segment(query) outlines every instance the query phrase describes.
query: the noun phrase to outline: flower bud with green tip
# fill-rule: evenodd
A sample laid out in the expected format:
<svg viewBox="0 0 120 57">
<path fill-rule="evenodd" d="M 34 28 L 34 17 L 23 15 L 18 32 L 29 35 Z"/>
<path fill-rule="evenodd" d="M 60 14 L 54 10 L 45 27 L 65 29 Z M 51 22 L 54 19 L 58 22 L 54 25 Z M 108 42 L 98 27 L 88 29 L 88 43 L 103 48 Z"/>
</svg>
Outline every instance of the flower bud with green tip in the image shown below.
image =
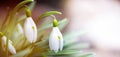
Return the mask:
<svg viewBox="0 0 120 57">
<path fill-rule="evenodd" d="M 16 50 L 14 46 L 12 45 L 12 41 L 10 40 L 8 40 L 8 51 L 12 54 L 16 54 Z M 7 37 L 6 36 L 2 36 L 2 45 L 4 52 L 6 48 L 7 43 L 6 45 Z"/>
<path fill-rule="evenodd" d="M 53 50 L 56 54 L 59 50 L 62 51 L 63 47 L 63 38 L 62 34 L 59 29 L 58 26 L 58 22 L 55 18 L 53 21 L 53 28 L 49 38 L 49 44 L 50 50 Z"/>
<path fill-rule="evenodd" d="M 36 42 L 37 38 L 37 29 L 36 25 L 31 16 L 31 12 L 30 9 L 27 8 L 26 13 L 27 17 L 24 24 L 24 29 L 25 35 L 27 39 L 30 43 L 32 43 Z"/>
</svg>

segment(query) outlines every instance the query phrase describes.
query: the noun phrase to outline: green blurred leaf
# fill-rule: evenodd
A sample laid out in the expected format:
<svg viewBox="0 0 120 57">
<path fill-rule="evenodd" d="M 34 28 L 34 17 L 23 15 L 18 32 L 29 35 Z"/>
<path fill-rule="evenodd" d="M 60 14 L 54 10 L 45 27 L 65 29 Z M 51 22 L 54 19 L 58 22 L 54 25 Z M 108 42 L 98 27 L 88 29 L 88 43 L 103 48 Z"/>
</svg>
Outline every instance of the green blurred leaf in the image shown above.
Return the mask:
<svg viewBox="0 0 120 57">
<path fill-rule="evenodd" d="M 75 43 L 70 45 L 64 46 L 65 51 L 66 50 L 80 50 L 85 48 L 89 48 L 90 46 L 90 44 L 88 43 Z"/>
<path fill-rule="evenodd" d="M 41 31 L 49 28 L 52 27 L 52 22 L 48 21 L 47 22 L 43 22 L 43 24 L 38 28 L 38 32 L 40 32 Z M 61 29 L 62 29 L 68 24 L 68 20 L 66 18 L 61 20 L 60 19 L 58 27 Z"/>
<path fill-rule="evenodd" d="M 81 51 L 75 50 L 61 50 L 63 51 L 58 51 L 60 52 L 56 53 L 54 51 L 50 51 L 46 54 L 49 55 L 67 55 L 74 54 L 79 52 Z"/>
<path fill-rule="evenodd" d="M 85 34 L 87 32 L 83 30 L 81 30 L 79 31 L 69 32 L 64 34 L 64 39 L 66 40 L 70 39 L 68 40 L 72 39 L 75 39 L 79 36 L 81 36 Z"/>
<path fill-rule="evenodd" d="M 16 19 L 18 19 L 18 23 L 19 22 L 25 19 L 26 18 L 26 14 L 24 14 Z M 28 7 L 29 7 L 31 11 L 32 11 L 35 6 L 36 2 L 32 2 Z"/>
<path fill-rule="evenodd" d="M 79 57 L 95 57 L 95 54 L 93 53 L 82 53 L 84 54 L 80 54 Z"/>
<path fill-rule="evenodd" d="M 95 57 L 94 53 L 86 53 L 78 52 L 76 53 L 64 55 L 63 54 L 61 55 L 48 55 L 48 57 Z"/>
<path fill-rule="evenodd" d="M 68 22 L 67 18 L 65 18 L 63 19 L 60 21 L 59 20 L 59 25 L 58 26 L 61 31 L 68 23 Z"/>
<path fill-rule="evenodd" d="M 38 21 L 43 18 L 56 14 L 63 14 L 61 12 L 55 11 L 48 11 L 50 12 L 46 12 L 40 15 Z"/>
<path fill-rule="evenodd" d="M 81 30 L 80 31 L 70 32 L 63 34 L 65 36 L 63 36 L 65 44 L 64 42 L 64 46 L 72 44 L 77 42 L 79 38 L 78 37 L 83 35 L 87 32 Z"/>
<path fill-rule="evenodd" d="M 26 15 L 23 15 L 17 18 L 19 19 L 17 21 L 19 22 L 25 20 L 26 17 L 27 19 Z"/>
<path fill-rule="evenodd" d="M 41 41 L 37 43 L 35 43 L 35 46 L 38 47 L 48 47 L 48 41 L 46 40 L 42 40 L 44 41 Z"/>
<path fill-rule="evenodd" d="M 43 24 L 39 26 L 38 31 L 39 33 L 41 31 L 49 28 L 52 27 L 52 22 L 51 24 L 48 20 L 48 22 L 43 22 Z"/>
<path fill-rule="evenodd" d="M 70 32 L 63 34 L 65 36 L 63 36 L 65 44 L 64 45 L 64 46 L 75 43 L 78 41 L 78 37 L 85 34 L 86 32 L 82 30 L 78 31 L 72 32 Z M 68 42 L 68 40 L 69 40 L 69 41 Z"/>
<path fill-rule="evenodd" d="M 79 39 L 72 39 L 74 40 L 69 39 L 71 40 L 65 40 L 64 38 L 64 46 L 68 46 L 73 44 L 79 41 L 77 40 Z"/>
<path fill-rule="evenodd" d="M 26 4 L 29 3 L 34 2 L 31 0 L 26 0 L 24 1 L 23 1 L 16 6 L 13 10 L 12 15 L 11 13 L 12 17 L 13 17 L 13 16 L 17 11 L 18 10 Z"/>
<path fill-rule="evenodd" d="M 26 56 L 31 53 L 32 49 L 33 48 L 28 48 L 26 49 L 21 51 L 14 55 L 10 56 L 11 57 L 22 57 Z"/>
<path fill-rule="evenodd" d="M 35 6 L 36 2 L 35 0 L 34 2 L 32 2 L 29 6 L 30 10 L 32 11 Z"/>
</svg>

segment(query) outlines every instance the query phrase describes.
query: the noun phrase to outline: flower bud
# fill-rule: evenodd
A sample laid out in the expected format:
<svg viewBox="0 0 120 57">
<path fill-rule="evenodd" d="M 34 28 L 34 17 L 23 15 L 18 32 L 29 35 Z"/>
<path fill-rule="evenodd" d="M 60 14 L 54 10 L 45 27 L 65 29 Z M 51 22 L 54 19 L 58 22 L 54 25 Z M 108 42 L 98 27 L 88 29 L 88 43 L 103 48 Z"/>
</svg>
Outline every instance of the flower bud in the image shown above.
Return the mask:
<svg viewBox="0 0 120 57">
<path fill-rule="evenodd" d="M 51 34 L 50 33 L 49 44 L 50 50 L 53 50 L 56 54 L 59 50 L 62 51 L 63 47 L 63 38 L 61 33 L 58 27 L 53 27 Z"/>
<path fill-rule="evenodd" d="M 13 54 L 16 54 L 16 50 L 12 44 L 12 41 L 8 40 L 8 51 Z M 8 37 L 4 36 L 2 38 L 2 46 L 5 52 L 6 46 L 6 44 L 7 38 Z"/>
<path fill-rule="evenodd" d="M 31 17 L 27 17 L 27 19 L 25 21 L 24 25 L 24 29 L 25 35 L 28 41 L 31 43 L 35 42 L 37 39 L 37 28 L 35 23 Z"/>
</svg>

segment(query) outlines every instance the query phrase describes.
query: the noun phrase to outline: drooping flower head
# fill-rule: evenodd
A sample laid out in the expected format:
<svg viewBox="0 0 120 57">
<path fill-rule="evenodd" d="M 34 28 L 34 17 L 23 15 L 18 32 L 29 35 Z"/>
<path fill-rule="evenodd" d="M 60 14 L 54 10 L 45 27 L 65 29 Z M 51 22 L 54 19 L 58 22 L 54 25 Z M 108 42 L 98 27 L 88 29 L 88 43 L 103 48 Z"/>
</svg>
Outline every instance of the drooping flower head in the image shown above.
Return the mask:
<svg viewBox="0 0 120 57">
<path fill-rule="evenodd" d="M 12 41 L 10 40 L 8 40 L 8 51 L 12 54 L 16 54 L 16 50 L 12 44 Z M 2 36 L 2 46 L 4 50 L 5 51 L 7 47 L 6 48 L 7 43 L 6 45 L 7 37 L 6 36 Z"/>
<path fill-rule="evenodd" d="M 29 10 L 27 8 L 27 13 L 26 11 L 27 17 L 24 24 L 24 29 L 25 35 L 28 41 L 31 43 L 35 42 L 37 39 L 37 29 L 36 25 L 31 16 L 31 14 Z"/>
<path fill-rule="evenodd" d="M 35 42 L 37 39 L 37 29 L 36 25 L 33 20 L 32 17 L 27 17 L 26 22 L 25 20 L 24 27 L 25 35 L 28 41 L 31 43 Z"/>
<path fill-rule="evenodd" d="M 62 51 L 63 47 L 63 39 L 62 34 L 59 29 L 58 26 L 58 22 L 55 18 L 53 21 L 53 28 L 51 34 L 50 33 L 49 44 L 50 50 L 53 50 L 56 54 L 59 50 Z"/>
</svg>

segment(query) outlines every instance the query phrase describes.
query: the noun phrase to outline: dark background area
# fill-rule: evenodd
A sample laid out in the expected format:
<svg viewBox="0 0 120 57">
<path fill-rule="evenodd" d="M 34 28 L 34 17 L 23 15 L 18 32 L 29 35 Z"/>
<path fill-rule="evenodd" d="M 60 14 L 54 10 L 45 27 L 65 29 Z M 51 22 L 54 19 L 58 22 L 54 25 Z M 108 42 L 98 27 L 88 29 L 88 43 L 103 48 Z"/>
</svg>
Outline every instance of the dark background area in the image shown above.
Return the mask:
<svg viewBox="0 0 120 57">
<path fill-rule="evenodd" d="M 45 5 L 52 8 L 60 8 L 60 6 L 61 0 L 34 0 L 37 1 L 37 5 L 42 5 L 40 4 Z M 0 0 L 0 7 L 12 7 L 16 6 L 19 2 L 24 1 L 22 0 Z"/>
</svg>

